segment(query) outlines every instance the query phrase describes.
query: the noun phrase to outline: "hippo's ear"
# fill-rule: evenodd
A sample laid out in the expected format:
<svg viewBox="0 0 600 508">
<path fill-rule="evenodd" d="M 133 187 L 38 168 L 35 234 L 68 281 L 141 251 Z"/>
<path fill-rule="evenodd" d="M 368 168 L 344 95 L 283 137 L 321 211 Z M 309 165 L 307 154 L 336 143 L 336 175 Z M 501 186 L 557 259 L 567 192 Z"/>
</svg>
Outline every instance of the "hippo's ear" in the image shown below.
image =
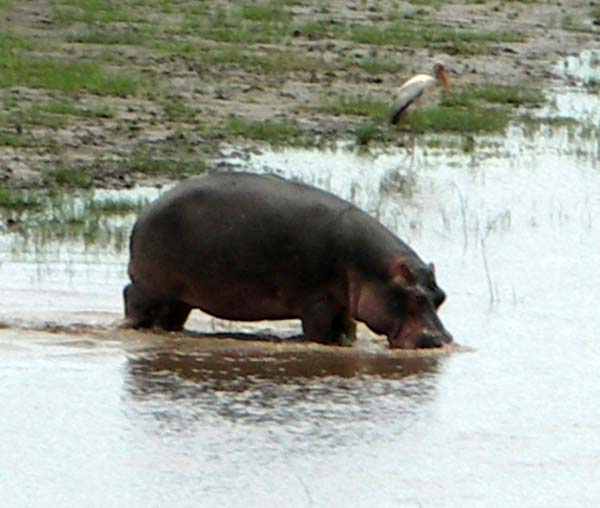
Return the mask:
<svg viewBox="0 0 600 508">
<path fill-rule="evenodd" d="M 407 263 L 400 257 L 394 259 L 390 262 L 389 269 L 389 275 L 393 282 L 401 286 L 410 286 L 415 284 L 417 280 L 415 274 L 411 270 Z"/>
<path fill-rule="evenodd" d="M 435 264 L 432 262 L 431 261 L 428 265 L 428 267 L 433 274 L 435 275 Z"/>
</svg>

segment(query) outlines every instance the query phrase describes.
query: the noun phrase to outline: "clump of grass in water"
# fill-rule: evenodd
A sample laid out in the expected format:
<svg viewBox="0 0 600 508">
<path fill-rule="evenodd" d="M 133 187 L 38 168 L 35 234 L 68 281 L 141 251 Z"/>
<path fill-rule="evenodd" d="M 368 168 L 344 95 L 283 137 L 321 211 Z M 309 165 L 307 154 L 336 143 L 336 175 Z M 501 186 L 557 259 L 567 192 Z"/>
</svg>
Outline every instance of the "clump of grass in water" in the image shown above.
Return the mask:
<svg viewBox="0 0 600 508">
<path fill-rule="evenodd" d="M 600 94 L 600 79 L 590 79 L 585 85 L 588 90 L 593 93 Z"/>
<path fill-rule="evenodd" d="M 0 208 L 16 210 L 34 209 L 38 209 L 42 206 L 42 201 L 39 196 L 34 193 L 20 190 L 0 189 Z"/>
<path fill-rule="evenodd" d="M 107 215 L 126 215 L 138 212 L 140 211 L 148 205 L 148 200 L 144 199 L 133 201 L 129 199 L 108 198 L 99 200 L 93 199 L 85 203 L 85 208 L 86 212 L 92 212 Z"/>
<path fill-rule="evenodd" d="M 30 243 L 38 250 L 43 251 L 45 245 L 51 242 L 61 242 L 68 241 L 83 242 L 85 246 L 99 245 L 104 248 L 111 247 L 116 252 L 120 252 L 127 247 L 127 240 L 135 214 L 148 205 L 147 199 L 113 198 L 97 198 L 90 192 L 67 193 L 55 190 L 51 192 L 41 191 L 28 193 L 26 199 L 37 205 L 26 208 L 0 208 L 0 214 L 12 223 L 11 231 L 19 236 L 26 245 Z M 119 217 L 116 221 L 115 216 Z"/>
</svg>

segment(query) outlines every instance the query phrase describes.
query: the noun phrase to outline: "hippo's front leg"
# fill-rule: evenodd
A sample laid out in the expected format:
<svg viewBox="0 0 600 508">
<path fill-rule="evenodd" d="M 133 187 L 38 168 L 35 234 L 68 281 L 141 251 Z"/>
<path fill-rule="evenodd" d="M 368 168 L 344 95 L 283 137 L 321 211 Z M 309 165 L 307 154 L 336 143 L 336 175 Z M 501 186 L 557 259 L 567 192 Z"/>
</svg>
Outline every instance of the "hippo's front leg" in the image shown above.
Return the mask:
<svg viewBox="0 0 600 508">
<path fill-rule="evenodd" d="M 123 291 L 125 310 L 125 315 L 129 326 L 133 328 L 150 328 L 157 326 L 168 331 L 181 331 L 185 322 L 191 311 L 191 306 L 176 300 L 170 300 L 160 299 L 154 296 L 149 295 L 139 284 L 131 283 L 126 286 Z"/>
<path fill-rule="evenodd" d="M 356 338 L 356 326 L 349 313 L 348 310 L 325 297 L 310 301 L 305 305 L 302 315 L 302 324 L 305 340 L 317 342 L 330 345 L 351 346 Z"/>
<path fill-rule="evenodd" d="M 145 292 L 136 284 L 132 282 L 124 287 L 123 292 L 125 312 L 125 316 L 129 326 L 133 328 L 150 328 L 154 326 L 157 314 L 157 303 L 147 296 Z"/>
</svg>

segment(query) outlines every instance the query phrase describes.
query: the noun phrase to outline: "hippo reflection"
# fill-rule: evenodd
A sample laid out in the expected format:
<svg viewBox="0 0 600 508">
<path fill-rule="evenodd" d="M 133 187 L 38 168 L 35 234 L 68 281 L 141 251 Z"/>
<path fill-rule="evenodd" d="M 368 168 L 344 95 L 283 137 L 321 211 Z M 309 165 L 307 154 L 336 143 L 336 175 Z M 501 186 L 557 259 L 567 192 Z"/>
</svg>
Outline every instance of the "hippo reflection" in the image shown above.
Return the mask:
<svg viewBox="0 0 600 508">
<path fill-rule="evenodd" d="M 439 347 L 453 340 L 436 314 L 445 297 L 444 292 L 437 286 L 432 265 L 426 265 L 414 251 L 373 218 L 350 203 L 324 191 L 277 177 L 238 173 L 222 173 L 191 178 L 163 195 L 138 220 L 131 235 L 129 273 L 131 283 L 124 288 L 125 312 L 129 324 L 135 328 L 158 327 L 167 330 L 181 330 L 191 310 L 197 308 L 223 319 L 255 321 L 301 318 L 305 339 L 327 344 L 349 345 L 355 338 L 355 320 L 363 322 L 376 333 L 386 335 L 392 348 L 418 348 Z"/>
</svg>

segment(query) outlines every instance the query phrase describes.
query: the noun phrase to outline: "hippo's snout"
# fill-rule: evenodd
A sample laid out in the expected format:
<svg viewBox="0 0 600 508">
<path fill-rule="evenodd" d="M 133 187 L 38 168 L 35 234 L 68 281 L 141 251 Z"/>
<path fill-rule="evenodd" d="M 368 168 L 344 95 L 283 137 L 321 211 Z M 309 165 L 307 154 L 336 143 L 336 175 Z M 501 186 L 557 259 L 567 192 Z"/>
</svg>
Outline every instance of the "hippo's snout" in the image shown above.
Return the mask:
<svg viewBox="0 0 600 508">
<path fill-rule="evenodd" d="M 424 333 L 418 336 L 415 342 L 416 348 L 420 349 L 429 348 L 437 348 L 442 347 L 446 344 L 450 343 L 454 340 L 451 335 L 445 331 L 442 333 Z"/>
</svg>

